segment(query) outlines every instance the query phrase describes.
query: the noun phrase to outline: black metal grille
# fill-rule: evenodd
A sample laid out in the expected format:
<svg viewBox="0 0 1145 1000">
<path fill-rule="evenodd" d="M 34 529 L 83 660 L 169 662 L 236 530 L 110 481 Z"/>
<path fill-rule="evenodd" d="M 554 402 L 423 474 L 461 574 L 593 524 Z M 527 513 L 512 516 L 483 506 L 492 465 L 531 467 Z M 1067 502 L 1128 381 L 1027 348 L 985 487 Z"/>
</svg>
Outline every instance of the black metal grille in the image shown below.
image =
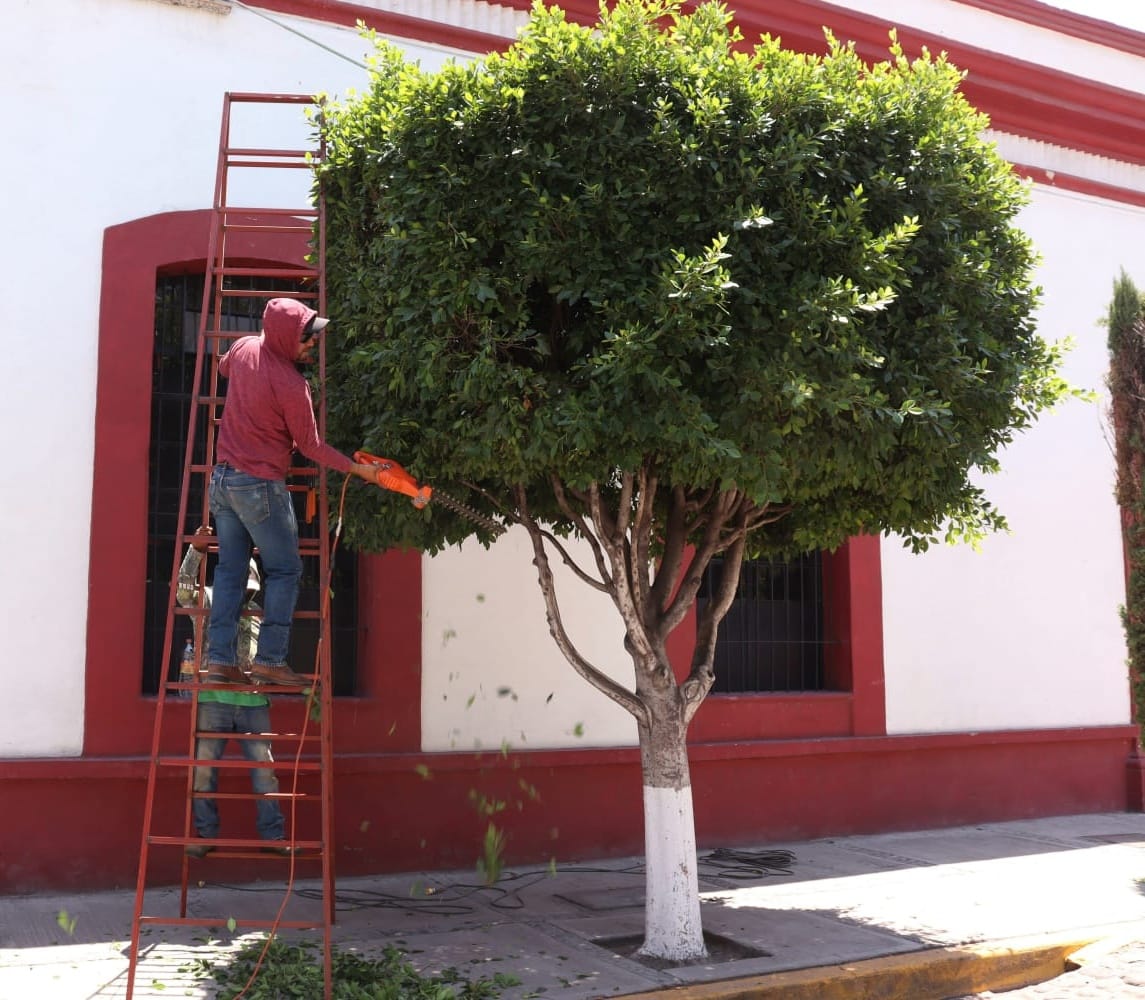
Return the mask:
<svg viewBox="0 0 1145 1000">
<path fill-rule="evenodd" d="M 736 596 L 718 631 L 715 653 L 713 693 L 735 693 L 792 691 L 816 691 L 824 689 L 824 607 L 821 554 L 816 552 L 789 560 L 746 560 L 741 568 Z M 705 573 L 697 599 L 697 613 L 701 613 L 709 603 L 723 573 L 723 559 L 716 558 Z"/>
<path fill-rule="evenodd" d="M 159 277 L 156 287 L 151 413 L 147 571 L 142 690 L 147 695 L 158 691 L 173 558 L 178 532 L 177 521 L 204 279 L 202 274 Z M 334 694 L 346 696 L 355 692 L 357 647 L 357 560 L 353 551 L 336 549 L 332 569 L 332 588 L 338 599 L 331 603 L 331 632 Z M 222 328 L 237 331 L 258 331 L 265 297 L 226 297 Z M 290 659 L 297 669 L 309 672 L 315 661 L 319 629 L 315 619 L 298 619 L 292 628 Z M 317 611 L 320 593 L 317 559 L 305 559 L 297 609 Z M 187 533 L 197 528 L 202 504 L 203 477 L 195 476 L 189 485 Z M 190 635 L 190 620 L 178 619 L 167 676 L 175 678 L 184 639 Z M 301 537 L 314 537 L 318 524 L 306 524 L 303 498 L 294 493 Z M 194 462 L 205 463 L 205 424 L 199 418 L 194 449 Z M 268 283 L 266 279 L 257 279 L 261 287 L 270 287 L 288 294 L 298 288 L 290 282 Z M 245 279 L 228 278 L 228 287 L 254 287 L 239 283 Z M 204 370 L 201 392 L 208 391 L 208 372 Z M 213 555 L 207 570 L 209 580 L 213 571 Z"/>
</svg>

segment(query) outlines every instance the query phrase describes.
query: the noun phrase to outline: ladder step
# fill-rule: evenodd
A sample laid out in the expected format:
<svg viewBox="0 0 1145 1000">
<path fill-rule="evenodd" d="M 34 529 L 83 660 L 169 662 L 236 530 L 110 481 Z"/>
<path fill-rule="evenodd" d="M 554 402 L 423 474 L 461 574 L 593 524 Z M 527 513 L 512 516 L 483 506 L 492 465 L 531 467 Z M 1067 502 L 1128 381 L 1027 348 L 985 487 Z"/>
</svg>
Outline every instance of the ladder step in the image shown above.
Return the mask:
<svg viewBox="0 0 1145 1000">
<path fill-rule="evenodd" d="M 251 792 L 242 793 L 238 792 L 192 792 L 191 799 L 211 799 L 256 800 L 266 798 L 277 800 L 308 800 L 317 799 L 318 796 L 302 792 L 292 793 L 275 793 L 263 794 Z"/>
<path fill-rule="evenodd" d="M 324 928 L 326 924 L 316 921 L 280 920 L 258 920 L 246 918 L 228 917 L 205 918 L 201 917 L 158 917 L 139 915 L 139 924 L 158 925 L 212 927 L 216 928 L 233 920 L 236 927 L 253 928 L 282 928 L 302 930 L 312 930 Z M 237 857 L 242 855 L 227 855 Z"/>
<path fill-rule="evenodd" d="M 210 269 L 214 276 L 240 276 L 300 278 L 316 278 L 319 273 L 314 267 L 284 267 L 280 268 L 258 267 L 221 266 Z M 220 334 L 230 333 L 235 331 L 216 331 Z M 239 335 L 247 335 L 248 331 Z M 208 335 L 213 332 L 208 330 Z"/>
<path fill-rule="evenodd" d="M 311 225 L 298 225 L 294 226 L 283 224 L 277 225 L 246 223 L 229 223 L 224 225 L 224 229 L 229 232 L 286 233 L 309 233 L 313 230 Z"/>
<path fill-rule="evenodd" d="M 207 766 L 238 771 L 260 769 L 271 769 L 281 771 L 293 771 L 318 772 L 321 768 L 321 761 L 317 760 L 277 760 L 273 762 L 258 762 L 226 757 L 208 761 L 192 757 L 158 757 L 157 762 L 160 766 L 185 768 Z"/>
<path fill-rule="evenodd" d="M 274 147 L 228 147 L 224 150 L 226 157 L 241 156 L 255 156 L 301 158 L 313 156 L 314 150 L 289 149 Z"/>
<path fill-rule="evenodd" d="M 322 103 L 315 94 L 289 94 L 277 92 L 226 92 L 225 99 L 227 104 L 246 103 L 269 104 L 292 104 L 309 105 Z"/>
<path fill-rule="evenodd" d="M 321 555 L 326 547 L 326 540 L 320 537 L 314 538 L 305 537 L 299 539 L 299 555 L 303 557 L 313 557 Z M 185 607 L 177 605 L 170 610 L 178 617 L 198 617 L 209 613 L 209 609 L 193 605 Z M 217 540 L 214 535 L 198 536 L 184 534 L 182 544 L 187 545 L 193 538 L 199 540 L 206 538 L 209 546 L 208 551 L 217 553 Z M 204 474 L 210 474 L 213 466 L 194 466 L 192 471 Z"/>
<path fill-rule="evenodd" d="M 283 846 L 292 846 L 298 851 L 310 850 L 319 851 L 323 845 L 320 840 L 306 839 L 268 841 L 249 837 L 245 838 L 225 837 L 201 838 L 196 836 L 178 835 L 159 835 L 153 834 L 148 836 L 148 843 L 165 846 L 185 846 L 189 844 L 204 844 L 213 846 L 218 849 L 231 850 L 256 849 L 272 845 Z"/>
<path fill-rule="evenodd" d="M 222 289 L 217 293 L 224 298 L 274 298 L 283 296 L 285 292 L 281 289 Z M 289 292 L 290 297 L 301 300 L 318 298 L 318 293 L 314 291 L 299 290 Z"/>
<path fill-rule="evenodd" d="M 195 738 L 221 738 L 234 739 L 239 741 L 250 740 L 263 740 L 305 742 L 317 742 L 322 738 L 316 733 L 275 732 L 257 733 L 218 732 L 210 730 L 195 730 Z"/>
<path fill-rule="evenodd" d="M 224 226 L 230 224 L 225 221 L 229 215 L 242 215 L 260 217 L 285 216 L 290 217 L 310 217 L 317 218 L 318 212 L 314 207 L 296 208 L 261 208 L 226 206 L 217 206 L 215 210 L 221 214 Z"/>
</svg>

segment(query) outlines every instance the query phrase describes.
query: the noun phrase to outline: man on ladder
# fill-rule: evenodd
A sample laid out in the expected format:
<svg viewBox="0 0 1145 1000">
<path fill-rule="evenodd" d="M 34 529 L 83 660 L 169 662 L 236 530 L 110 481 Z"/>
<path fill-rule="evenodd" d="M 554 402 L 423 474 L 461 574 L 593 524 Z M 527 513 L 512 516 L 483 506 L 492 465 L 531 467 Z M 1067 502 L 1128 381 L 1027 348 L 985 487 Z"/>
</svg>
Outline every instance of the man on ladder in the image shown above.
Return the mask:
<svg viewBox="0 0 1145 1000">
<path fill-rule="evenodd" d="M 264 602 L 259 647 L 250 667 L 251 681 L 298 688 L 311 683 L 311 678 L 295 672 L 286 662 L 302 564 L 299 554 L 297 522 L 286 479 L 294 449 L 318 464 L 377 484 L 376 466 L 357 463 L 319 439 L 309 384 L 297 366 L 313 362 L 318 339 L 330 322 L 304 303 L 290 298 L 273 298 L 265 306 L 262 334 L 239 338 L 219 361 L 219 373 L 228 380 L 228 390 L 217 441 L 216 462 L 210 481 L 210 506 L 218 539 L 219 558 L 214 577 L 213 606 L 208 625 L 208 682 L 249 684 L 237 661 L 237 636 L 252 546 L 258 546 L 264 573 Z"/>
</svg>

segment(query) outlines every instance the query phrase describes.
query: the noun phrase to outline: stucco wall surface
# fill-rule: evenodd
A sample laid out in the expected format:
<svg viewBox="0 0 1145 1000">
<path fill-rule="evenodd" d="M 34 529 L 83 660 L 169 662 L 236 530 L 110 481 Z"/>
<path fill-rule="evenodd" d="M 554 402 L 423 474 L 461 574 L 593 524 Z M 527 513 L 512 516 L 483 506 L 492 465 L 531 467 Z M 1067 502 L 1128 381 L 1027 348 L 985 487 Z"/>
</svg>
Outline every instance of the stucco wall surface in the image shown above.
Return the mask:
<svg viewBox="0 0 1145 1000">
<path fill-rule="evenodd" d="M 474 541 L 425 560 L 423 572 L 422 687 L 422 743 L 425 751 L 512 748 L 529 749 L 636 744 L 636 725 L 630 714 L 575 674 L 550 635 L 528 536 L 523 529 L 513 528 L 487 551 Z M 623 646 L 623 630 L 618 613 L 608 596 L 590 590 L 551 550 L 549 556 L 564 625 L 583 658 L 629 689 L 633 688 L 633 665 Z M 586 544 L 568 547 L 584 570 L 596 572 Z"/>
<path fill-rule="evenodd" d="M 1001 454 L 1002 472 L 979 482 L 1009 521 L 1011 532 L 989 537 L 980 548 L 938 546 L 917 557 L 887 539 L 883 545 L 884 628 L 888 731 L 897 733 L 1121 724 L 1130 720 L 1124 644 L 1119 615 L 1125 596 L 1119 517 L 1113 494 L 1115 472 L 1104 381 L 1107 368 L 1105 317 L 1115 279 L 1123 268 L 1145 288 L 1145 261 L 1137 251 L 1145 224 L 1145 210 L 1039 185 L 1019 221 L 1043 256 L 1037 277 L 1045 290 L 1038 328 L 1048 340 L 1074 339 L 1062 374 L 1075 386 L 1098 393 L 1097 402 L 1071 400 L 1041 419 Z"/>
</svg>

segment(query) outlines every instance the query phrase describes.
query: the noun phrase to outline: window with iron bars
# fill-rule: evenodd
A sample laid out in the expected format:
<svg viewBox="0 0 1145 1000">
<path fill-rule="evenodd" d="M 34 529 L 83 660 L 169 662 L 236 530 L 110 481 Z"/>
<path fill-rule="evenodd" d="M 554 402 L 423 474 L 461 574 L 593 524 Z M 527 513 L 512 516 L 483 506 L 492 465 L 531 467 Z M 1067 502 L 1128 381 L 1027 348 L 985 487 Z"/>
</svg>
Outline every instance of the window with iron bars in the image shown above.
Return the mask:
<svg viewBox="0 0 1145 1000">
<path fill-rule="evenodd" d="M 712 694 L 812 691 L 825 690 L 825 616 L 822 554 L 814 552 L 787 560 L 744 560 L 735 598 L 718 631 L 713 667 L 715 676 Z M 723 559 L 715 558 L 705 572 L 697 598 L 697 615 L 712 601 L 723 572 Z"/>
<path fill-rule="evenodd" d="M 202 274 L 160 276 L 156 283 L 149 468 L 147 575 L 142 689 L 145 694 L 157 694 L 159 682 L 177 525 L 204 279 Z M 334 695 L 349 695 L 355 692 L 357 644 L 357 560 L 354 553 L 339 547 L 335 551 L 332 569 L 332 588 L 338 599 L 331 603 L 331 633 Z M 260 296 L 225 298 L 222 329 L 259 332 L 266 299 Z M 300 617 L 292 629 L 290 662 L 305 672 L 315 662 L 318 638 L 318 620 Z M 316 560 L 306 558 L 299 591 L 298 610 L 318 610 L 320 593 Z M 199 523 L 205 477 L 194 476 L 188 489 L 188 520 L 182 531 L 192 533 Z M 191 634 L 190 618 L 178 617 L 166 676 L 175 679 L 183 643 Z M 205 463 L 206 428 L 202 415 L 197 422 L 193 462 Z M 300 537 L 313 537 L 318 525 L 306 523 L 303 496 L 295 492 Z M 287 294 L 297 290 L 297 286 L 284 280 L 268 286 Z M 207 392 L 209 374 L 205 365 L 200 392 Z M 208 560 L 207 579 L 213 577 L 214 555 Z M 228 279 L 229 284 L 245 287 L 237 284 L 244 279 Z M 257 279 L 261 287 L 267 287 L 267 279 Z M 220 380 L 220 391 L 225 392 L 225 380 Z"/>
</svg>

